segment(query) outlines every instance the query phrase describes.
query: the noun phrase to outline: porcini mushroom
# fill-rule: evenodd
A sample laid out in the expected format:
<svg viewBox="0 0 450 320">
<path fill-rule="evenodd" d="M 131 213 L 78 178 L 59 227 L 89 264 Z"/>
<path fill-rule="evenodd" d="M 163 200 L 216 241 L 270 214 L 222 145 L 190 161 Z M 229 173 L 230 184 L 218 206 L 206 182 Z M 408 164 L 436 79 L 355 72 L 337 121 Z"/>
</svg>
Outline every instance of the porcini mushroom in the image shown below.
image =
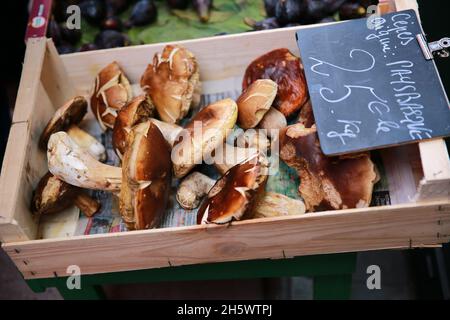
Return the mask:
<svg viewBox="0 0 450 320">
<path fill-rule="evenodd" d="M 152 64 L 149 64 L 141 78 L 141 86 L 150 96 L 154 104 L 161 119 L 166 122 L 171 123 L 177 123 L 187 114 L 191 106 L 199 103 L 200 99 L 199 91 L 200 83 L 199 68 L 196 60 L 193 54 L 185 48 L 179 45 L 166 45 L 162 52 L 154 55 Z"/>
<path fill-rule="evenodd" d="M 183 177 L 196 165 L 201 163 L 203 158 L 209 158 L 214 150 L 223 143 L 230 131 L 235 125 L 237 118 L 237 105 L 232 99 L 225 99 L 216 102 L 204 108 L 196 114 L 180 133 L 177 138 L 172 151 L 172 157 L 174 169 L 174 173 L 177 178 Z"/>
<path fill-rule="evenodd" d="M 187 210 L 191 210 L 197 208 L 204 197 L 205 197 L 216 182 L 216 180 L 212 179 L 205 175 L 196 171 L 191 173 L 183 179 L 179 186 L 177 191 L 176 198 L 181 207 Z"/>
<path fill-rule="evenodd" d="M 68 208 L 75 204 L 86 216 L 90 217 L 96 213 L 100 208 L 100 203 L 88 196 L 84 191 L 61 180 L 54 176 L 48 171 L 40 180 L 34 192 L 31 205 L 32 212 L 37 215 L 50 214 L 56 213 Z"/>
<path fill-rule="evenodd" d="M 310 128 L 314 125 L 315 121 L 311 102 L 309 99 L 304 105 L 300 111 L 297 120 L 297 122 L 301 124 L 306 128 Z"/>
<path fill-rule="evenodd" d="M 52 134 L 48 142 L 48 147 L 47 154 L 49 171 L 55 176 L 72 185 L 88 189 L 108 190 L 116 192 L 120 190 L 122 173 L 120 168 L 101 163 L 85 150 L 80 147 L 69 137 L 67 133 L 61 131 Z"/>
<path fill-rule="evenodd" d="M 252 218 L 253 213 L 253 208 L 258 199 L 264 191 L 264 187 L 267 180 L 268 168 L 268 164 L 265 158 L 256 154 L 245 161 L 233 167 L 222 176 L 216 183 L 209 192 L 207 197 L 204 201 L 197 213 L 197 223 L 200 224 L 210 223 L 223 224 L 236 220 Z"/>
<path fill-rule="evenodd" d="M 125 105 L 118 113 L 114 126 L 112 140 L 113 147 L 120 159 L 122 159 L 127 147 L 127 138 L 133 126 L 146 121 L 153 116 L 154 108 L 151 100 L 148 95 L 141 95 L 134 98 Z"/>
<path fill-rule="evenodd" d="M 283 48 L 274 50 L 263 55 L 254 60 L 247 68 L 244 75 L 242 87 L 244 91 L 254 82 L 259 79 L 270 79 L 277 83 L 278 87 L 277 95 L 273 105 L 287 118 L 291 116 L 299 110 L 308 98 L 308 93 L 306 81 L 302 64 L 299 58 L 294 55 L 286 48 Z"/>
<path fill-rule="evenodd" d="M 123 182 L 120 194 L 120 212 L 129 230 L 138 229 L 145 229 L 158 227 L 163 219 L 169 196 L 172 168 L 170 156 L 170 147 L 160 131 L 154 123 L 147 121 L 134 126 L 130 133 L 128 143 L 128 147 L 124 155 L 123 161 L 122 180 Z"/>
<path fill-rule="evenodd" d="M 92 156 L 101 161 L 106 160 L 106 151 L 104 146 L 88 133 L 77 126 L 83 119 L 87 111 L 87 103 L 86 99 L 80 96 L 77 96 L 67 102 L 56 111 L 44 129 L 39 140 L 39 147 L 46 152 L 49 138 L 54 133 L 60 131 L 66 131 L 73 140 L 82 148 L 88 151 Z"/>
<path fill-rule="evenodd" d="M 241 95 L 236 102 L 238 106 L 238 123 L 241 128 L 246 129 L 255 128 L 270 108 L 277 94 L 277 84 L 273 81 L 269 79 L 259 79 L 250 84 L 247 88 Z"/>
<path fill-rule="evenodd" d="M 103 131 L 108 129 L 113 129 L 117 113 L 132 97 L 132 89 L 128 80 L 118 63 L 114 61 L 102 69 L 98 74 L 95 80 L 94 85 L 93 92 L 91 96 L 91 108 Z"/>
<path fill-rule="evenodd" d="M 264 116 L 260 122 L 258 127 L 266 130 L 268 136 L 272 139 L 277 139 L 279 135 L 279 131 L 287 126 L 287 121 L 285 116 L 279 111 L 276 108 L 272 107 Z"/>
<path fill-rule="evenodd" d="M 284 129 L 280 134 L 280 156 L 283 161 L 296 170 L 300 178 L 299 192 L 305 203 L 307 211 L 328 210 L 365 207 L 370 205 L 374 183 L 378 180 L 374 163 L 371 161 L 369 153 L 362 153 L 348 157 L 327 157 L 321 151 L 315 125 L 310 128 L 306 128 L 301 124 L 294 124 Z"/>
</svg>

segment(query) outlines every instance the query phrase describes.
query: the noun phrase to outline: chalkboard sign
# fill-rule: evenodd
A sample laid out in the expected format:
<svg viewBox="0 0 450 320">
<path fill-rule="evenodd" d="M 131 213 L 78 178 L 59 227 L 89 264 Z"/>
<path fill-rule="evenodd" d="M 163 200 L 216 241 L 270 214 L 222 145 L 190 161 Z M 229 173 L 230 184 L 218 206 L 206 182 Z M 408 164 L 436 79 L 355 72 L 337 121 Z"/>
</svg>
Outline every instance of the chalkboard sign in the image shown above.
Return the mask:
<svg viewBox="0 0 450 320">
<path fill-rule="evenodd" d="M 333 155 L 373 149 L 420 140 L 450 135 L 450 114 L 449 103 L 433 60 L 427 62 L 415 37 L 423 32 L 415 12 L 411 9 L 368 19 L 361 19 L 324 26 L 304 29 L 297 32 L 297 40 L 305 71 L 322 151 L 328 155 Z"/>
</svg>

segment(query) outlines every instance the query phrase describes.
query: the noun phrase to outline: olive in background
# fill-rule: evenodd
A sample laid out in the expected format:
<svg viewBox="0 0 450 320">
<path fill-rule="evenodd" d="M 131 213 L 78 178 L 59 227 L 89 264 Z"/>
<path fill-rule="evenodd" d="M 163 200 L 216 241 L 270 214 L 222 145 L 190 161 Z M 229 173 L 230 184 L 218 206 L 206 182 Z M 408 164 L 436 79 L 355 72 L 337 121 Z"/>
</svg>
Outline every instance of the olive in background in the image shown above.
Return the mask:
<svg viewBox="0 0 450 320">
<path fill-rule="evenodd" d="M 56 47 L 62 43 L 62 39 L 61 28 L 60 26 L 55 20 L 51 19 L 48 24 L 47 29 L 47 37 L 52 38 L 53 41 Z"/>
<path fill-rule="evenodd" d="M 84 1 L 83 1 L 79 4 L 80 8 L 81 14 L 90 24 L 94 25 L 99 26 L 103 20 L 106 16 L 106 7 L 104 2 L 100 0 L 86 0 Z"/>
<path fill-rule="evenodd" d="M 78 5 L 80 2 L 80 0 L 56 0 L 52 2 L 52 14 L 55 20 L 60 23 L 66 22 L 69 15 L 67 12 L 67 7 L 71 5 Z"/>
<path fill-rule="evenodd" d="M 353 19 L 362 18 L 366 16 L 366 9 L 358 3 L 346 2 L 340 7 L 339 12 L 339 16 L 341 20 L 346 20 Z"/>
<path fill-rule="evenodd" d="M 246 17 L 248 18 L 244 18 L 244 23 L 251 27 L 256 31 L 261 30 L 266 30 L 275 29 L 280 27 L 276 18 L 275 17 L 271 17 L 264 19 L 260 21 L 256 21 L 253 19 Z"/>
<path fill-rule="evenodd" d="M 56 47 L 59 54 L 65 54 L 74 53 L 76 51 L 74 47 L 68 43 L 63 43 Z"/>
<path fill-rule="evenodd" d="M 167 2 L 168 6 L 172 9 L 180 9 L 184 10 L 185 9 L 189 6 L 190 2 L 190 0 L 167 0 Z"/>
<path fill-rule="evenodd" d="M 134 6 L 128 21 L 125 22 L 125 27 L 129 28 L 133 26 L 143 26 L 152 23 L 156 20 L 157 16 L 157 8 L 153 0 L 139 0 Z"/>
<path fill-rule="evenodd" d="M 301 17 L 305 10 L 305 2 L 297 0 L 280 0 L 276 3 L 275 10 L 275 16 L 281 25 L 285 25 L 291 23 L 295 23 L 300 21 Z"/>
<path fill-rule="evenodd" d="M 127 36 L 117 31 L 113 30 L 104 30 L 99 33 L 95 38 L 94 42 L 96 46 L 100 49 L 104 49 L 111 48 L 129 46 L 130 42 Z"/>
<path fill-rule="evenodd" d="M 211 8 L 212 8 L 213 1 L 211 0 L 192 0 L 192 3 L 199 17 L 201 22 L 205 23 L 209 21 Z"/>
<path fill-rule="evenodd" d="M 100 49 L 93 43 L 87 43 L 85 44 L 84 44 L 80 47 L 78 51 L 81 52 L 96 50 Z"/>
<path fill-rule="evenodd" d="M 130 0 L 105 0 L 106 10 L 106 16 L 114 16 L 123 13 L 128 7 L 131 2 Z"/>
<path fill-rule="evenodd" d="M 264 0 L 264 5 L 266 13 L 268 17 L 273 17 L 275 16 L 275 12 L 276 2 L 277 4 L 278 0 Z"/>
<path fill-rule="evenodd" d="M 65 26 L 63 25 L 60 30 L 61 30 L 61 35 L 62 39 L 72 45 L 76 45 L 81 39 L 82 35 L 82 33 L 80 29 L 70 29 Z"/>
<path fill-rule="evenodd" d="M 104 30 L 111 30 L 122 31 L 123 29 L 123 23 L 121 19 L 119 17 L 115 16 L 109 16 L 102 22 L 101 27 Z"/>
<path fill-rule="evenodd" d="M 304 0 L 305 6 L 305 13 L 303 19 L 305 23 L 312 23 L 320 21 L 325 18 L 334 14 L 347 0 Z"/>
</svg>

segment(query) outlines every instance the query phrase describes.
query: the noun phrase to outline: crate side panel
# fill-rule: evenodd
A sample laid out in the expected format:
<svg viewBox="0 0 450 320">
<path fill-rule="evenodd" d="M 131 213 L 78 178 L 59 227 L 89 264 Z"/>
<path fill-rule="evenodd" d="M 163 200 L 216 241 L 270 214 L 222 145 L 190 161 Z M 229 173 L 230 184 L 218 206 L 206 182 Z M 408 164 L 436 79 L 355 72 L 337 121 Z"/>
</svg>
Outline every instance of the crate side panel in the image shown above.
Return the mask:
<svg viewBox="0 0 450 320">
<path fill-rule="evenodd" d="M 445 206 L 449 202 L 434 202 L 421 206 L 412 204 L 387 207 L 346 210 L 338 212 L 319 213 L 296 216 L 243 221 L 224 226 L 212 225 L 161 229 L 93 236 L 83 236 L 57 240 L 46 240 L 7 244 L 4 248 L 27 278 L 40 278 L 64 274 L 68 265 L 77 264 L 85 274 L 120 271 L 214 262 L 245 260 L 268 258 L 281 258 L 300 255 L 345 252 L 383 248 L 406 248 L 413 241 L 422 242 L 426 239 L 427 244 L 439 244 L 447 239 L 436 236 L 449 233 L 450 206 Z"/>
</svg>

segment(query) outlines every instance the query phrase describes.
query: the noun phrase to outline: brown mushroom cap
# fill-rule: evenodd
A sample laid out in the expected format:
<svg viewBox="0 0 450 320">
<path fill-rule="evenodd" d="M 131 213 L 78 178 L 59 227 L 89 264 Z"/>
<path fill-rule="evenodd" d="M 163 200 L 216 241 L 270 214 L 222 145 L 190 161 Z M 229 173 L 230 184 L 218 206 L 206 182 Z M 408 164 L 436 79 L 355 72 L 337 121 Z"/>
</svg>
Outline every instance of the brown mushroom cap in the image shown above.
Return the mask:
<svg viewBox="0 0 450 320">
<path fill-rule="evenodd" d="M 299 113 L 298 117 L 297 122 L 302 124 L 306 128 L 310 128 L 315 124 L 315 120 L 313 112 L 312 105 L 310 100 L 308 100 L 303 106 Z"/>
<path fill-rule="evenodd" d="M 57 110 L 53 116 L 47 124 L 40 137 L 39 142 L 39 147 L 43 150 L 47 150 L 47 144 L 50 137 L 53 133 L 60 131 L 66 131 L 71 125 L 80 123 L 87 111 L 87 102 L 85 98 L 81 96 L 77 96 L 67 102 L 61 107 Z"/>
<path fill-rule="evenodd" d="M 238 122 L 241 128 L 247 129 L 256 127 L 263 117 L 271 107 L 277 93 L 277 84 L 273 81 L 269 79 L 259 79 L 252 83 L 241 95 L 236 102 L 239 110 L 238 117 Z"/>
<path fill-rule="evenodd" d="M 31 207 L 32 212 L 35 214 L 50 214 L 59 212 L 73 205 L 73 199 L 78 191 L 78 188 L 67 183 L 59 179 L 49 172 L 47 172 L 40 180 L 34 192 Z"/>
<path fill-rule="evenodd" d="M 120 197 L 120 211 L 125 222 L 130 230 L 139 229 L 145 229 L 158 227 L 162 221 L 168 201 L 171 179 L 171 172 L 172 168 L 170 154 L 170 148 L 159 129 L 154 123 L 148 121 L 139 124 L 133 127 L 129 135 L 128 147 L 124 155 L 122 171 L 123 176 Z"/>
<path fill-rule="evenodd" d="M 112 141 L 114 149 L 119 156 L 122 157 L 126 150 L 127 146 L 127 140 L 128 134 L 133 126 L 139 123 L 144 122 L 153 116 L 154 107 L 150 98 L 146 95 L 141 95 L 136 97 L 129 102 L 120 110 L 116 119 L 113 131 Z"/>
<path fill-rule="evenodd" d="M 150 96 L 157 109 L 159 115 L 162 120 L 169 123 L 176 123 L 187 114 L 193 101 L 198 101 L 198 88 L 200 84 L 199 77 L 199 70 L 198 65 L 194 56 L 190 51 L 183 47 L 178 45 L 167 45 L 161 54 L 155 54 L 153 60 L 153 64 L 149 64 L 141 78 L 141 86 Z"/>
<path fill-rule="evenodd" d="M 289 117 L 299 110 L 308 98 L 308 93 L 306 81 L 303 68 L 300 59 L 292 54 L 288 49 L 282 48 L 267 53 L 254 60 L 247 68 L 243 80 L 242 88 L 245 90 L 255 81 L 259 79 L 270 79 L 278 84 L 278 91 L 277 96 L 274 102 L 274 106 L 286 116 L 284 117 Z"/>
<path fill-rule="evenodd" d="M 252 218 L 254 205 L 263 191 L 267 180 L 268 166 L 267 160 L 260 155 L 256 154 L 240 164 L 233 167 L 222 176 L 209 192 L 207 197 L 198 211 L 197 216 L 197 224 L 211 223 L 222 224 L 237 220 Z"/>
<path fill-rule="evenodd" d="M 132 98 L 132 92 L 130 84 L 127 78 L 116 61 L 114 61 L 101 70 L 95 79 L 93 92 L 91 98 L 91 108 L 101 127 L 104 130 L 113 128 L 118 111 Z"/>
<path fill-rule="evenodd" d="M 178 178 L 184 177 L 196 164 L 202 163 L 203 157 L 210 155 L 218 146 L 222 144 L 236 123 L 238 110 L 235 102 L 231 99 L 224 99 L 209 105 L 196 114 L 180 133 L 176 139 L 173 148 L 174 175 Z M 200 130 L 196 130 L 196 125 L 199 125 Z"/>
<path fill-rule="evenodd" d="M 308 211 L 343 209 L 347 208 L 368 207 L 371 201 L 373 186 L 377 179 L 376 169 L 368 153 L 363 153 L 349 157 L 326 157 L 321 150 L 315 126 L 306 129 L 302 124 L 294 124 L 284 129 L 280 134 L 280 157 L 290 166 L 297 170 L 300 180 L 299 193 L 303 198 Z"/>
</svg>

